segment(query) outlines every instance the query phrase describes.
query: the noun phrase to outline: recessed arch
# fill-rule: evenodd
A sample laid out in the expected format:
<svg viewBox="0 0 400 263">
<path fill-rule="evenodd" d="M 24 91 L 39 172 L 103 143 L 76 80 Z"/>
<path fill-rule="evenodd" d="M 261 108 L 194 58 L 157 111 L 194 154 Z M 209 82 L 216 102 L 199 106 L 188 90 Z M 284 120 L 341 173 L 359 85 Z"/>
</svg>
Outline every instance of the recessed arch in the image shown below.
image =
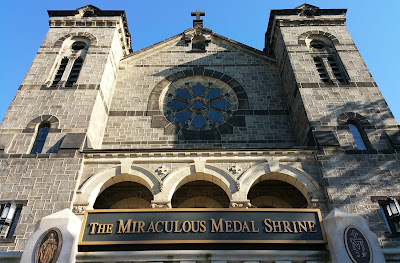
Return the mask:
<svg viewBox="0 0 400 263">
<path fill-rule="evenodd" d="M 251 202 L 252 205 L 259 208 L 262 207 L 285 208 L 292 208 L 292 206 L 290 204 L 283 200 L 279 198 L 272 196 L 260 196 L 258 197 L 253 199 Z"/>
<path fill-rule="evenodd" d="M 359 125 L 364 126 L 371 125 L 369 121 L 363 116 L 357 113 L 353 112 L 345 112 L 338 116 L 337 121 L 339 126 L 347 126 L 349 120 L 356 120 L 361 124 Z"/>
<path fill-rule="evenodd" d="M 150 208 L 151 201 L 153 200 L 153 195 L 148 188 L 141 184 L 135 182 L 129 181 L 124 181 L 112 185 L 104 190 L 101 194 L 98 195 L 95 202 L 93 206 L 94 209 L 110 209 L 112 208 L 119 209 Z"/>
<path fill-rule="evenodd" d="M 131 197 L 129 198 L 123 199 L 111 206 L 110 209 L 132 209 L 149 208 L 151 207 L 151 203 L 146 200 L 142 198 L 135 197 Z"/>
<path fill-rule="evenodd" d="M 312 31 L 308 31 L 303 33 L 299 36 L 298 41 L 299 45 L 306 45 L 306 39 L 314 35 L 315 36 L 322 36 L 326 37 L 331 40 L 333 44 L 340 44 L 339 39 L 338 41 L 337 37 L 330 33 L 318 30 L 314 30 Z"/>
<path fill-rule="evenodd" d="M 164 180 L 162 184 L 163 185 L 162 196 L 171 202 L 172 197 L 177 189 L 181 186 L 187 183 L 194 181 L 201 180 L 210 182 L 215 184 L 222 188 L 231 200 L 232 198 L 232 193 L 237 192 L 236 186 L 235 179 L 227 172 L 217 167 L 210 165 L 205 165 L 204 170 L 201 171 L 197 170 L 195 164 L 191 164 L 180 168 L 171 172 Z"/>
<path fill-rule="evenodd" d="M 241 192 L 248 194 L 251 188 L 256 184 L 262 181 L 267 180 L 276 180 L 285 182 L 293 186 L 303 194 L 309 204 L 311 204 L 312 199 L 325 199 L 324 194 L 320 185 L 309 175 L 304 171 L 298 168 L 294 168 L 290 166 L 280 164 L 276 167 L 271 168 L 268 164 L 261 164 L 253 167 L 248 170 L 241 176 L 240 181 L 240 186 Z"/>
<path fill-rule="evenodd" d="M 259 182 L 252 186 L 247 195 L 247 198 L 253 206 L 264 208 L 277 208 L 281 207 L 304 208 L 309 206 L 309 202 L 303 193 L 299 191 L 296 187 L 288 183 L 281 180 L 267 179 Z M 265 198 L 266 196 L 270 196 L 269 200 Z M 260 203 L 260 197 L 263 202 L 264 203 Z"/>
<path fill-rule="evenodd" d="M 60 123 L 59 119 L 55 116 L 53 115 L 42 115 L 33 119 L 28 123 L 26 127 L 23 131 L 23 133 L 34 133 L 39 125 L 42 123 L 49 123 L 50 125 L 50 132 L 55 132 L 59 131 L 59 127 Z"/>
<path fill-rule="evenodd" d="M 196 207 L 215 208 L 223 208 L 221 204 L 217 201 L 216 200 L 209 197 L 202 196 L 198 196 L 196 197 L 190 198 L 181 203 L 178 207 L 179 208 L 191 208 Z"/>
<path fill-rule="evenodd" d="M 54 44 L 54 47 L 61 47 L 66 39 L 72 38 L 75 37 L 80 37 L 89 39 L 91 47 L 92 46 L 97 45 L 97 38 L 93 34 L 85 32 L 74 32 L 65 35 L 57 40 Z"/>
<path fill-rule="evenodd" d="M 146 187 L 154 195 L 158 193 L 160 188 L 160 183 L 159 179 L 151 172 L 143 168 L 135 166 L 131 166 L 130 171 L 123 173 L 121 171 L 121 165 L 110 167 L 100 172 L 93 175 L 82 184 L 79 188 L 77 199 L 78 203 L 87 203 L 91 207 L 92 207 L 97 197 L 107 188 L 114 184 L 126 181 L 129 182 L 135 182 L 140 184 Z"/>
</svg>

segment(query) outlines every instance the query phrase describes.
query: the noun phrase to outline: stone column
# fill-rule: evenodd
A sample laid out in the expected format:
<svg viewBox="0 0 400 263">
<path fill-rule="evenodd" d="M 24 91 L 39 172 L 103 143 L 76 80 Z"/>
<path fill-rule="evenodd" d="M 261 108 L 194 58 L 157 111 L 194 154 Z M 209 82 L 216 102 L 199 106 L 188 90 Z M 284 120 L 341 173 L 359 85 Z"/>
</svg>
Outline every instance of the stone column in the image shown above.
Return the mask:
<svg viewBox="0 0 400 263">
<path fill-rule="evenodd" d="M 21 259 L 21 263 L 25 263 L 34 262 L 36 249 L 39 245 L 39 251 L 44 242 L 49 239 L 46 235 L 42 241 L 43 234 L 44 234 L 51 229 L 57 229 L 61 232 L 60 236 L 55 237 L 55 241 L 52 242 L 52 246 L 49 250 L 48 256 L 53 259 L 56 256 L 58 247 L 61 245 L 57 262 L 70 263 L 74 263 L 77 251 L 79 235 L 82 223 L 77 216 L 68 209 L 63 210 L 43 218 L 37 223 L 34 233 L 28 239 Z M 46 249 L 43 245 L 43 250 L 47 250 Z"/>
<path fill-rule="evenodd" d="M 354 261 L 357 262 L 369 262 L 367 260 L 369 253 L 373 263 L 384 263 L 385 261 L 377 236 L 371 231 L 366 220 L 362 217 L 339 209 L 333 209 L 323 221 L 323 223 L 327 237 L 331 258 L 331 263 L 353 263 L 351 257 L 355 258 L 355 260 L 365 260 L 363 261 Z M 354 233 L 348 233 L 347 243 L 345 240 L 346 229 Z"/>
</svg>

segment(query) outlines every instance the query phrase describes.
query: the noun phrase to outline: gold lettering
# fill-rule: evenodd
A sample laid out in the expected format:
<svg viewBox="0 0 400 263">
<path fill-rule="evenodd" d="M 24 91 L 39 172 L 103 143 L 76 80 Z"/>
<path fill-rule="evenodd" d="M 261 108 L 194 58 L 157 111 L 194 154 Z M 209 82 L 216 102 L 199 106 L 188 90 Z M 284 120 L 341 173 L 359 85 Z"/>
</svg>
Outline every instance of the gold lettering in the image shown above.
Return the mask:
<svg viewBox="0 0 400 263">
<path fill-rule="evenodd" d="M 138 229 L 137 233 L 143 233 L 146 231 L 144 230 L 145 222 L 143 221 L 138 221 Z"/>
<path fill-rule="evenodd" d="M 246 221 L 244 221 L 243 224 L 242 232 L 251 232 L 249 227 Z"/>
<path fill-rule="evenodd" d="M 191 231 L 191 222 L 189 221 L 184 221 L 181 228 L 182 228 L 183 231 L 186 232 L 186 233 Z"/>
<path fill-rule="evenodd" d="M 153 234 L 155 231 L 154 225 L 153 221 L 151 221 L 148 228 L 147 232 L 150 232 L 150 230 Z"/>
<path fill-rule="evenodd" d="M 284 227 L 284 231 L 285 233 L 289 232 L 292 233 L 293 231 L 292 229 L 291 231 L 290 224 L 288 221 L 282 221 L 283 227 Z"/>
<path fill-rule="evenodd" d="M 269 233 L 272 232 L 273 229 L 271 225 L 271 219 L 267 218 L 264 220 L 265 227 L 266 225 L 265 230 L 265 232 Z"/>
<path fill-rule="evenodd" d="M 282 232 L 281 226 L 280 222 L 281 224 L 281 221 L 272 221 L 273 226 L 274 230 L 273 232 Z M 279 231 L 276 230 L 279 229 Z"/>
<path fill-rule="evenodd" d="M 225 220 L 225 232 L 233 232 L 232 225 L 232 221 L 227 220 L 226 222 Z"/>
<path fill-rule="evenodd" d="M 108 234 L 112 234 L 112 230 L 113 224 L 107 224 L 106 232 L 104 233 Z"/>
<path fill-rule="evenodd" d="M 199 231 L 200 227 L 200 223 L 199 221 L 190 221 L 191 223 L 191 228 L 192 232 L 197 233 Z M 195 223 L 197 222 L 197 230 L 195 227 Z"/>
<path fill-rule="evenodd" d="M 136 229 L 137 221 L 133 221 L 132 224 L 132 233 L 135 233 L 136 230 L 134 229 Z"/>
<path fill-rule="evenodd" d="M 158 231 L 158 226 L 160 223 L 163 224 L 165 222 L 161 221 L 157 221 L 156 225 L 155 223 L 155 228 L 158 234 L 159 233 L 163 232 L 163 229 L 159 230 Z"/>
<path fill-rule="evenodd" d="M 91 227 L 91 230 L 89 234 L 91 235 L 95 234 L 95 232 L 96 226 L 100 225 L 96 222 L 93 222 L 88 225 Z"/>
<path fill-rule="evenodd" d="M 100 224 L 99 223 L 98 228 L 97 234 L 104 234 L 106 229 L 106 225 L 108 224 Z"/>
<path fill-rule="evenodd" d="M 250 232 L 256 233 L 260 232 L 259 231 L 258 227 L 256 231 L 255 228 L 255 222 L 254 221 L 250 221 L 252 226 L 252 231 Z"/>
<path fill-rule="evenodd" d="M 206 222 L 204 221 L 200 221 L 200 232 L 204 233 L 205 231 L 206 233 Z"/>
<path fill-rule="evenodd" d="M 174 231 L 175 233 L 179 233 L 183 231 L 182 230 L 181 228 L 178 232 L 178 225 L 179 221 L 173 221 L 175 226 L 175 230 Z"/>
<path fill-rule="evenodd" d="M 165 232 L 170 233 L 173 231 L 173 222 L 169 221 L 163 221 L 165 222 L 164 226 L 165 224 L 164 228 L 165 226 Z M 169 230 L 168 227 L 168 223 L 171 223 L 171 227 Z"/>
<path fill-rule="evenodd" d="M 313 221 L 307 221 L 308 223 L 309 228 L 309 232 L 310 232 L 314 233 L 318 231 L 315 229 L 315 222 Z"/>
<path fill-rule="evenodd" d="M 296 225 L 296 221 L 292 221 L 292 224 L 294 229 L 294 233 L 298 233 Z"/>
<path fill-rule="evenodd" d="M 212 229 L 211 227 L 211 232 L 224 232 L 223 229 L 223 219 L 219 219 L 218 224 L 218 226 L 213 218 L 212 220 L 211 218 L 211 223 Z"/>
<path fill-rule="evenodd" d="M 297 221 L 297 223 L 299 227 L 299 232 L 301 233 L 303 228 L 304 232 L 307 232 L 307 228 L 306 221 L 303 221 L 303 225 L 300 221 Z"/>
<path fill-rule="evenodd" d="M 242 223 L 239 221 L 233 221 L 233 228 L 234 230 L 232 231 L 236 232 L 234 233 L 241 232 L 243 227 L 242 228 Z"/>
<path fill-rule="evenodd" d="M 124 233 L 131 233 L 131 225 L 132 219 L 129 219 L 124 226 L 123 221 L 122 219 L 119 219 L 119 225 L 118 223 L 119 228 L 118 229 L 117 234 Z"/>
</svg>

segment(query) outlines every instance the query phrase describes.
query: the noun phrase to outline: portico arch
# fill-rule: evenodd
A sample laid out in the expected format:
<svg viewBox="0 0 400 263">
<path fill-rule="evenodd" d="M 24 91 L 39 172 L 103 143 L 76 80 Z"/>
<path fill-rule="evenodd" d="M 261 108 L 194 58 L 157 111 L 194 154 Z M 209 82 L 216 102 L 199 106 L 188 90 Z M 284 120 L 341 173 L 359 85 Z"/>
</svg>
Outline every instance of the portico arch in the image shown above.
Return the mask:
<svg viewBox="0 0 400 263">
<path fill-rule="evenodd" d="M 260 196 L 251 201 L 252 205 L 258 208 L 266 207 L 281 208 L 292 208 L 292 206 L 286 202 L 286 201 L 276 197 L 272 196 Z"/>
<path fill-rule="evenodd" d="M 236 186 L 235 179 L 227 172 L 217 167 L 207 164 L 200 168 L 194 164 L 192 164 L 180 168 L 176 170 L 171 172 L 165 179 L 162 183 L 163 187 L 161 195 L 155 196 L 155 200 L 158 199 L 157 201 L 166 201 L 170 202 L 175 191 L 181 186 L 189 182 L 201 180 L 210 182 L 215 184 L 222 188 L 231 200 L 233 193 L 237 191 Z"/>
<path fill-rule="evenodd" d="M 291 167 L 287 165 L 277 165 L 272 168 L 267 164 L 261 164 L 263 165 L 258 165 L 251 168 L 244 173 L 240 179 L 240 186 L 241 192 L 247 194 L 254 185 L 262 181 L 269 180 L 277 180 L 285 182 L 292 185 L 302 193 L 307 200 L 308 204 L 311 204 L 311 199 L 324 199 L 324 195 L 321 186 L 309 175 L 304 171 L 300 169 Z"/>
<path fill-rule="evenodd" d="M 121 172 L 121 165 L 111 167 L 93 175 L 87 180 L 79 187 L 76 202 L 86 204 L 91 208 L 92 208 L 95 201 L 98 196 L 107 188 L 117 183 L 124 182 L 134 182 L 142 185 L 146 187 L 154 195 L 158 193 L 160 186 L 159 179 L 151 172 L 143 168 L 135 166 L 131 166 L 130 170 L 124 173 Z"/>
</svg>

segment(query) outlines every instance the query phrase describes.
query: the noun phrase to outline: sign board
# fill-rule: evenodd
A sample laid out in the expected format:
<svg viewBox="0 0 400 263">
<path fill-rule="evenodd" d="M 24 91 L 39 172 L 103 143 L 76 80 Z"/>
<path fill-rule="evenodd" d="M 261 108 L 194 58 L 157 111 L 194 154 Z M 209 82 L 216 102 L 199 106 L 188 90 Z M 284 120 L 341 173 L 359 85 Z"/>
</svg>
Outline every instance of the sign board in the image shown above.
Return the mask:
<svg viewBox="0 0 400 263">
<path fill-rule="evenodd" d="M 320 210 L 316 209 L 152 209 L 114 210 L 86 210 L 80 235 L 79 246 L 113 245 L 128 244 L 201 244 L 230 244 L 234 243 L 243 244 L 247 243 L 256 244 L 260 243 L 283 244 L 326 244 L 326 239 L 321 220 Z"/>
</svg>

